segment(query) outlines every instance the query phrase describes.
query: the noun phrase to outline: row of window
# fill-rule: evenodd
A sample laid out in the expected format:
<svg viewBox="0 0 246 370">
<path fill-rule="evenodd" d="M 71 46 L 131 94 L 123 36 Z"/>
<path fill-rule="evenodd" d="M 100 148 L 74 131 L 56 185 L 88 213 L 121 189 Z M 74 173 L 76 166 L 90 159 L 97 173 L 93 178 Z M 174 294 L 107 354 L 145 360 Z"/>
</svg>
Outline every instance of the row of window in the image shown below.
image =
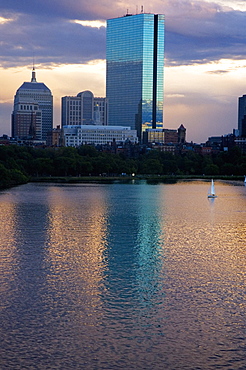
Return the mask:
<svg viewBox="0 0 246 370">
<path fill-rule="evenodd" d="M 37 106 L 29 105 L 22 105 L 21 103 L 20 108 L 20 110 L 32 110 L 30 111 L 34 110 L 38 110 L 38 107 Z"/>
</svg>

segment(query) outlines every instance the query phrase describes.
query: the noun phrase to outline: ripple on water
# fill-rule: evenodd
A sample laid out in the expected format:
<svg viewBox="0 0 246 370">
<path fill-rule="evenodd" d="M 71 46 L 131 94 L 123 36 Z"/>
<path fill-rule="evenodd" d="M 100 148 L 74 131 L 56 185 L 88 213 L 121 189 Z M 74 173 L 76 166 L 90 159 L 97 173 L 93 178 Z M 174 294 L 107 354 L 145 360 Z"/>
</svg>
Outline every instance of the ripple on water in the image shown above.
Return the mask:
<svg viewBox="0 0 246 370">
<path fill-rule="evenodd" d="M 246 237 L 245 188 L 216 183 L 218 197 L 212 204 L 207 198 L 208 183 L 190 182 L 167 185 L 126 184 L 98 185 L 58 185 L 28 184 L 0 194 L 1 210 L 0 215 L 1 267 L 1 335 L 3 343 L 1 360 L 4 369 L 34 368 L 41 369 L 174 369 L 243 369 L 245 364 L 245 253 Z"/>
</svg>

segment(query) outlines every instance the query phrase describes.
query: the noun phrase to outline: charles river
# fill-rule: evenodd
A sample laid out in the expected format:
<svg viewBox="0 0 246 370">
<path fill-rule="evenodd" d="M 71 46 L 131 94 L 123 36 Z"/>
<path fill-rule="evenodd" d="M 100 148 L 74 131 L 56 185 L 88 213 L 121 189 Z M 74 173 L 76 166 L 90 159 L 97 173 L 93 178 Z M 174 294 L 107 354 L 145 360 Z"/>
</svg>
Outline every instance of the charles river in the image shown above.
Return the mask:
<svg viewBox="0 0 246 370">
<path fill-rule="evenodd" d="M 99 369 L 150 369 L 174 370 L 181 369 L 246 369 L 246 187 L 239 183 L 215 182 L 218 198 L 210 201 L 207 197 L 209 183 L 204 181 L 179 182 L 175 184 L 147 184 L 144 180 L 130 183 L 96 184 L 75 184 L 71 185 L 31 183 L 0 192 L 0 284 L 1 294 L 0 307 L 1 369 Z"/>
</svg>

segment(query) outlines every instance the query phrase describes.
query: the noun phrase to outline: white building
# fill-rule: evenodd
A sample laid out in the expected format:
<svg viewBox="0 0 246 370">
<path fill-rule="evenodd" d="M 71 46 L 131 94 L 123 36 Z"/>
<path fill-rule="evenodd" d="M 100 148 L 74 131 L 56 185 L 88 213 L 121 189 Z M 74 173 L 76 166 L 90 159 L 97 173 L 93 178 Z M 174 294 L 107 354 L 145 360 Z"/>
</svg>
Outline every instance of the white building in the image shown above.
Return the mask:
<svg viewBox="0 0 246 370">
<path fill-rule="evenodd" d="M 62 127 L 64 126 L 71 125 L 75 126 L 80 125 L 90 125 L 94 124 L 99 125 L 107 125 L 108 117 L 107 98 L 99 98 L 95 97 L 91 91 L 84 91 L 77 94 L 77 96 L 68 96 L 62 97 Z"/>
<path fill-rule="evenodd" d="M 133 130 L 129 127 L 118 126 L 86 125 L 80 125 L 76 126 L 63 126 L 64 142 L 64 146 L 70 146 L 77 147 L 81 145 L 89 144 L 98 145 L 110 143 L 114 141 L 117 143 L 121 143 L 126 141 L 130 141 L 133 143 L 138 143 L 137 131 Z"/>
</svg>

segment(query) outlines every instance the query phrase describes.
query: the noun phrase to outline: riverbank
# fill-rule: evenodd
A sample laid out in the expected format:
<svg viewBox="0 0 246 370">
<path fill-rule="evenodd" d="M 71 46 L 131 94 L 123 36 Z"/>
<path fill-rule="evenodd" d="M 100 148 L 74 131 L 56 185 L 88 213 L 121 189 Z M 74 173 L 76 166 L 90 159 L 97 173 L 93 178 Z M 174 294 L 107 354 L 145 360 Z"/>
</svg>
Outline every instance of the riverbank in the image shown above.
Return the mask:
<svg viewBox="0 0 246 370">
<path fill-rule="evenodd" d="M 195 181 L 193 180 L 210 181 L 212 177 L 215 180 L 226 181 L 238 183 L 245 181 L 243 176 L 210 176 L 206 175 L 202 176 L 196 176 L 172 175 L 174 176 L 166 175 L 162 175 L 158 176 L 154 175 L 145 175 L 129 176 L 125 176 L 95 176 L 63 177 L 56 177 L 52 176 L 46 177 L 34 177 L 30 178 L 29 182 L 43 182 L 66 183 L 103 183 L 126 182 L 130 182 L 134 180 L 145 180 L 149 183 L 175 183 L 178 181 Z"/>
</svg>

